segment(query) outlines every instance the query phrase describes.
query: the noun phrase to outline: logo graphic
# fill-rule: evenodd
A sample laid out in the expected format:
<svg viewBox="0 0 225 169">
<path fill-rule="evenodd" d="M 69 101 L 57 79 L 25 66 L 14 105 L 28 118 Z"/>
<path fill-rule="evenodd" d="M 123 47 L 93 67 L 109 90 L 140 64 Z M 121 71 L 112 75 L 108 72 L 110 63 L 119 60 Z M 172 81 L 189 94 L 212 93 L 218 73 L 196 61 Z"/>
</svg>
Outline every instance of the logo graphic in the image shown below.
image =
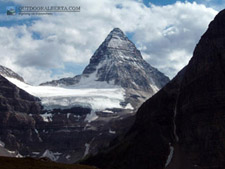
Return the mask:
<svg viewBox="0 0 225 169">
<path fill-rule="evenodd" d="M 8 6 L 7 8 L 6 6 L 7 15 L 15 15 L 16 14 L 16 10 L 15 6 Z"/>
</svg>

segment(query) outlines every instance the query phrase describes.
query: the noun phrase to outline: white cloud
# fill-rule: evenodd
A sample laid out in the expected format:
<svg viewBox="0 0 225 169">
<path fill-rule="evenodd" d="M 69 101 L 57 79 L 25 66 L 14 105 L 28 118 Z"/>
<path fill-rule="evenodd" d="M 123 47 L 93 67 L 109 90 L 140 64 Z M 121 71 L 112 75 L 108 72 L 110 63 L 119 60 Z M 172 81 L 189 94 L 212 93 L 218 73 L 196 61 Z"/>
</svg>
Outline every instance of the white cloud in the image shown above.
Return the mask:
<svg viewBox="0 0 225 169">
<path fill-rule="evenodd" d="M 137 43 L 141 46 L 145 46 L 145 48 L 141 51 L 150 55 L 147 59 L 150 63 L 158 68 L 166 74 L 172 77 L 183 67 L 187 64 L 192 55 L 195 46 L 206 29 L 210 21 L 213 19 L 217 12 L 213 9 L 207 8 L 203 5 L 199 5 L 195 3 L 182 3 L 178 2 L 174 4 L 161 7 L 153 5 L 149 10 L 149 12 L 145 19 L 143 23 L 143 28 L 139 28 L 135 32 L 134 38 Z"/>
<path fill-rule="evenodd" d="M 142 52 L 144 57 L 149 63 L 158 68 L 171 77 L 173 77 L 189 60 L 196 44 L 212 19 L 216 15 L 217 11 L 195 3 L 182 3 L 178 2 L 172 5 L 145 7 L 143 3 L 131 0 L 98 0 L 98 3 L 90 0 L 69 0 L 65 1 L 59 0 L 55 1 L 51 0 L 46 1 L 44 0 L 13 0 L 16 2 L 23 5 L 77 5 L 81 6 L 81 12 L 77 13 L 64 13 L 57 15 L 40 17 L 28 25 L 18 26 L 14 26 L 10 28 L 0 27 L 0 54 L 1 64 L 9 67 L 20 73 L 28 82 L 35 83 L 39 83 L 56 77 L 51 70 L 56 69 L 66 69 L 65 62 L 87 64 L 91 56 L 107 35 L 114 27 L 119 27 L 124 31 L 133 33 L 132 39 Z M 68 75 L 72 75 L 72 72 L 64 72 Z M 18 16 L 14 18 L 18 21 Z M 35 38 L 35 36 L 40 36 L 40 38 Z M 0 20 L 4 19 L 0 16 Z"/>
</svg>

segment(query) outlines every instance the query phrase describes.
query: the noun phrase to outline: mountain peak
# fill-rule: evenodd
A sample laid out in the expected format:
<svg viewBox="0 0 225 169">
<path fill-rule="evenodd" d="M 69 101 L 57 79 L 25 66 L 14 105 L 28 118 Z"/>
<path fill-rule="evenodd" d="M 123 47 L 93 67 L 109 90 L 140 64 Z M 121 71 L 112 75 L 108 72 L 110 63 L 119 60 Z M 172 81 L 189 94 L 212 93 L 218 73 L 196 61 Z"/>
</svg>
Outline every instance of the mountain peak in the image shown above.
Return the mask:
<svg viewBox="0 0 225 169">
<path fill-rule="evenodd" d="M 115 27 L 108 35 L 107 37 L 95 52 L 93 56 L 92 56 L 88 65 L 84 70 L 82 74 L 69 79 L 64 79 L 48 83 L 46 84 L 69 84 L 77 86 L 83 84 L 88 85 L 88 87 L 92 86 L 97 87 L 102 86 L 94 84 L 96 82 L 107 84 L 106 86 L 111 85 L 128 89 L 133 89 L 137 90 L 146 91 L 153 94 L 159 89 L 163 87 L 169 80 L 166 76 L 150 65 L 143 59 L 139 50 L 135 46 L 135 44 L 128 39 L 121 29 Z"/>
<path fill-rule="evenodd" d="M 107 37 L 100 47 L 102 46 L 103 47 L 107 47 L 112 49 L 121 50 L 125 50 L 129 51 L 134 52 L 137 50 L 135 46 L 126 36 L 121 29 L 117 28 L 114 28 L 108 35 Z"/>
<path fill-rule="evenodd" d="M 119 28 L 114 28 L 110 33 L 110 35 L 114 35 L 125 36 L 125 35 L 121 29 Z"/>
</svg>

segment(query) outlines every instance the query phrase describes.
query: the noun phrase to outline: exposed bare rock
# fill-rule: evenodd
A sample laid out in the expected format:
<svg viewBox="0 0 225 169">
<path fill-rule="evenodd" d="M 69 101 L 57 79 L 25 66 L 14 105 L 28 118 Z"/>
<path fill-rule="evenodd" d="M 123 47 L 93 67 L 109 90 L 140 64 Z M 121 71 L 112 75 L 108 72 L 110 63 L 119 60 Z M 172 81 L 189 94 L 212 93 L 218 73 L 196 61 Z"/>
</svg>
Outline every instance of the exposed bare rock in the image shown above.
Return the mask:
<svg viewBox="0 0 225 169">
<path fill-rule="evenodd" d="M 28 144 L 38 143 L 38 135 L 34 132 L 35 126 L 35 120 L 28 114 L 37 114 L 41 113 L 42 108 L 40 104 L 40 100 L 35 97 L 30 95 L 17 87 L 2 76 L 0 74 L 0 140 L 5 143 L 6 147 L 12 150 L 24 151 L 28 151 L 27 148 Z"/>
</svg>

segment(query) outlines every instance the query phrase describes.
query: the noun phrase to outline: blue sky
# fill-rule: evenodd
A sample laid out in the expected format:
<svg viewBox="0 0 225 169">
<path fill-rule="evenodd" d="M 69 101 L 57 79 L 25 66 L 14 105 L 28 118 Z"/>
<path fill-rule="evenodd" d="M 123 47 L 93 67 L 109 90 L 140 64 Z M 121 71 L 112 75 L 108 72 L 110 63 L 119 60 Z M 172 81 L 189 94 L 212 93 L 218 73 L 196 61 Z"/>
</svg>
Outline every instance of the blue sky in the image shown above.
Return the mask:
<svg viewBox="0 0 225 169">
<path fill-rule="evenodd" d="M 3 1 L 0 1 L 0 64 L 9 67 L 22 75 L 27 82 L 37 84 L 42 82 L 67 76 L 73 76 L 81 73 L 84 68 L 88 63 L 90 58 L 94 52 L 103 41 L 111 30 L 115 27 L 121 28 L 126 34 L 136 45 L 141 52 L 145 60 L 171 78 L 184 66 L 187 64 L 198 41 L 206 29 L 209 23 L 222 8 L 225 4 L 225 0 L 200 0 L 194 1 L 156 0 L 146 1 L 148 0 L 98 0 L 98 4 L 91 0 L 69 0 L 65 1 L 61 0 L 25 0 Z M 52 16 L 6 16 L 6 6 L 27 6 L 25 5 L 44 6 L 66 5 L 64 6 L 76 5 L 81 6 L 81 12 L 77 13 L 67 13 L 55 14 Z"/>
<path fill-rule="evenodd" d="M 149 2 L 150 3 L 157 5 L 164 5 L 173 4 L 177 1 L 175 0 L 143 0 L 143 3 L 148 6 L 149 6 Z M 181 2 L 185 2 L 186 1 L 182 0 Z M 190 1 L 188 2 L 192 2 L 194 1 Z"/>
<path fill-rule="evenodd" d="M 223 0 L 181 0 L 181 2 L 187 2 L 185 1 L 192 2 L 196 2 L 200 4 L 204 4 L 208 6 L 216 5 L 217 7 L 222 9 L 225 1 Z M 164 5 L 175 4 L 173 3 L 177 2 L 177 0 L 143 0 L 143 3 L 148 6 L 150 2 L 151 3 L 157 5 Z M 221 7 L 218 6 L 222 5 L 221 6 Z"/>
</svg>

